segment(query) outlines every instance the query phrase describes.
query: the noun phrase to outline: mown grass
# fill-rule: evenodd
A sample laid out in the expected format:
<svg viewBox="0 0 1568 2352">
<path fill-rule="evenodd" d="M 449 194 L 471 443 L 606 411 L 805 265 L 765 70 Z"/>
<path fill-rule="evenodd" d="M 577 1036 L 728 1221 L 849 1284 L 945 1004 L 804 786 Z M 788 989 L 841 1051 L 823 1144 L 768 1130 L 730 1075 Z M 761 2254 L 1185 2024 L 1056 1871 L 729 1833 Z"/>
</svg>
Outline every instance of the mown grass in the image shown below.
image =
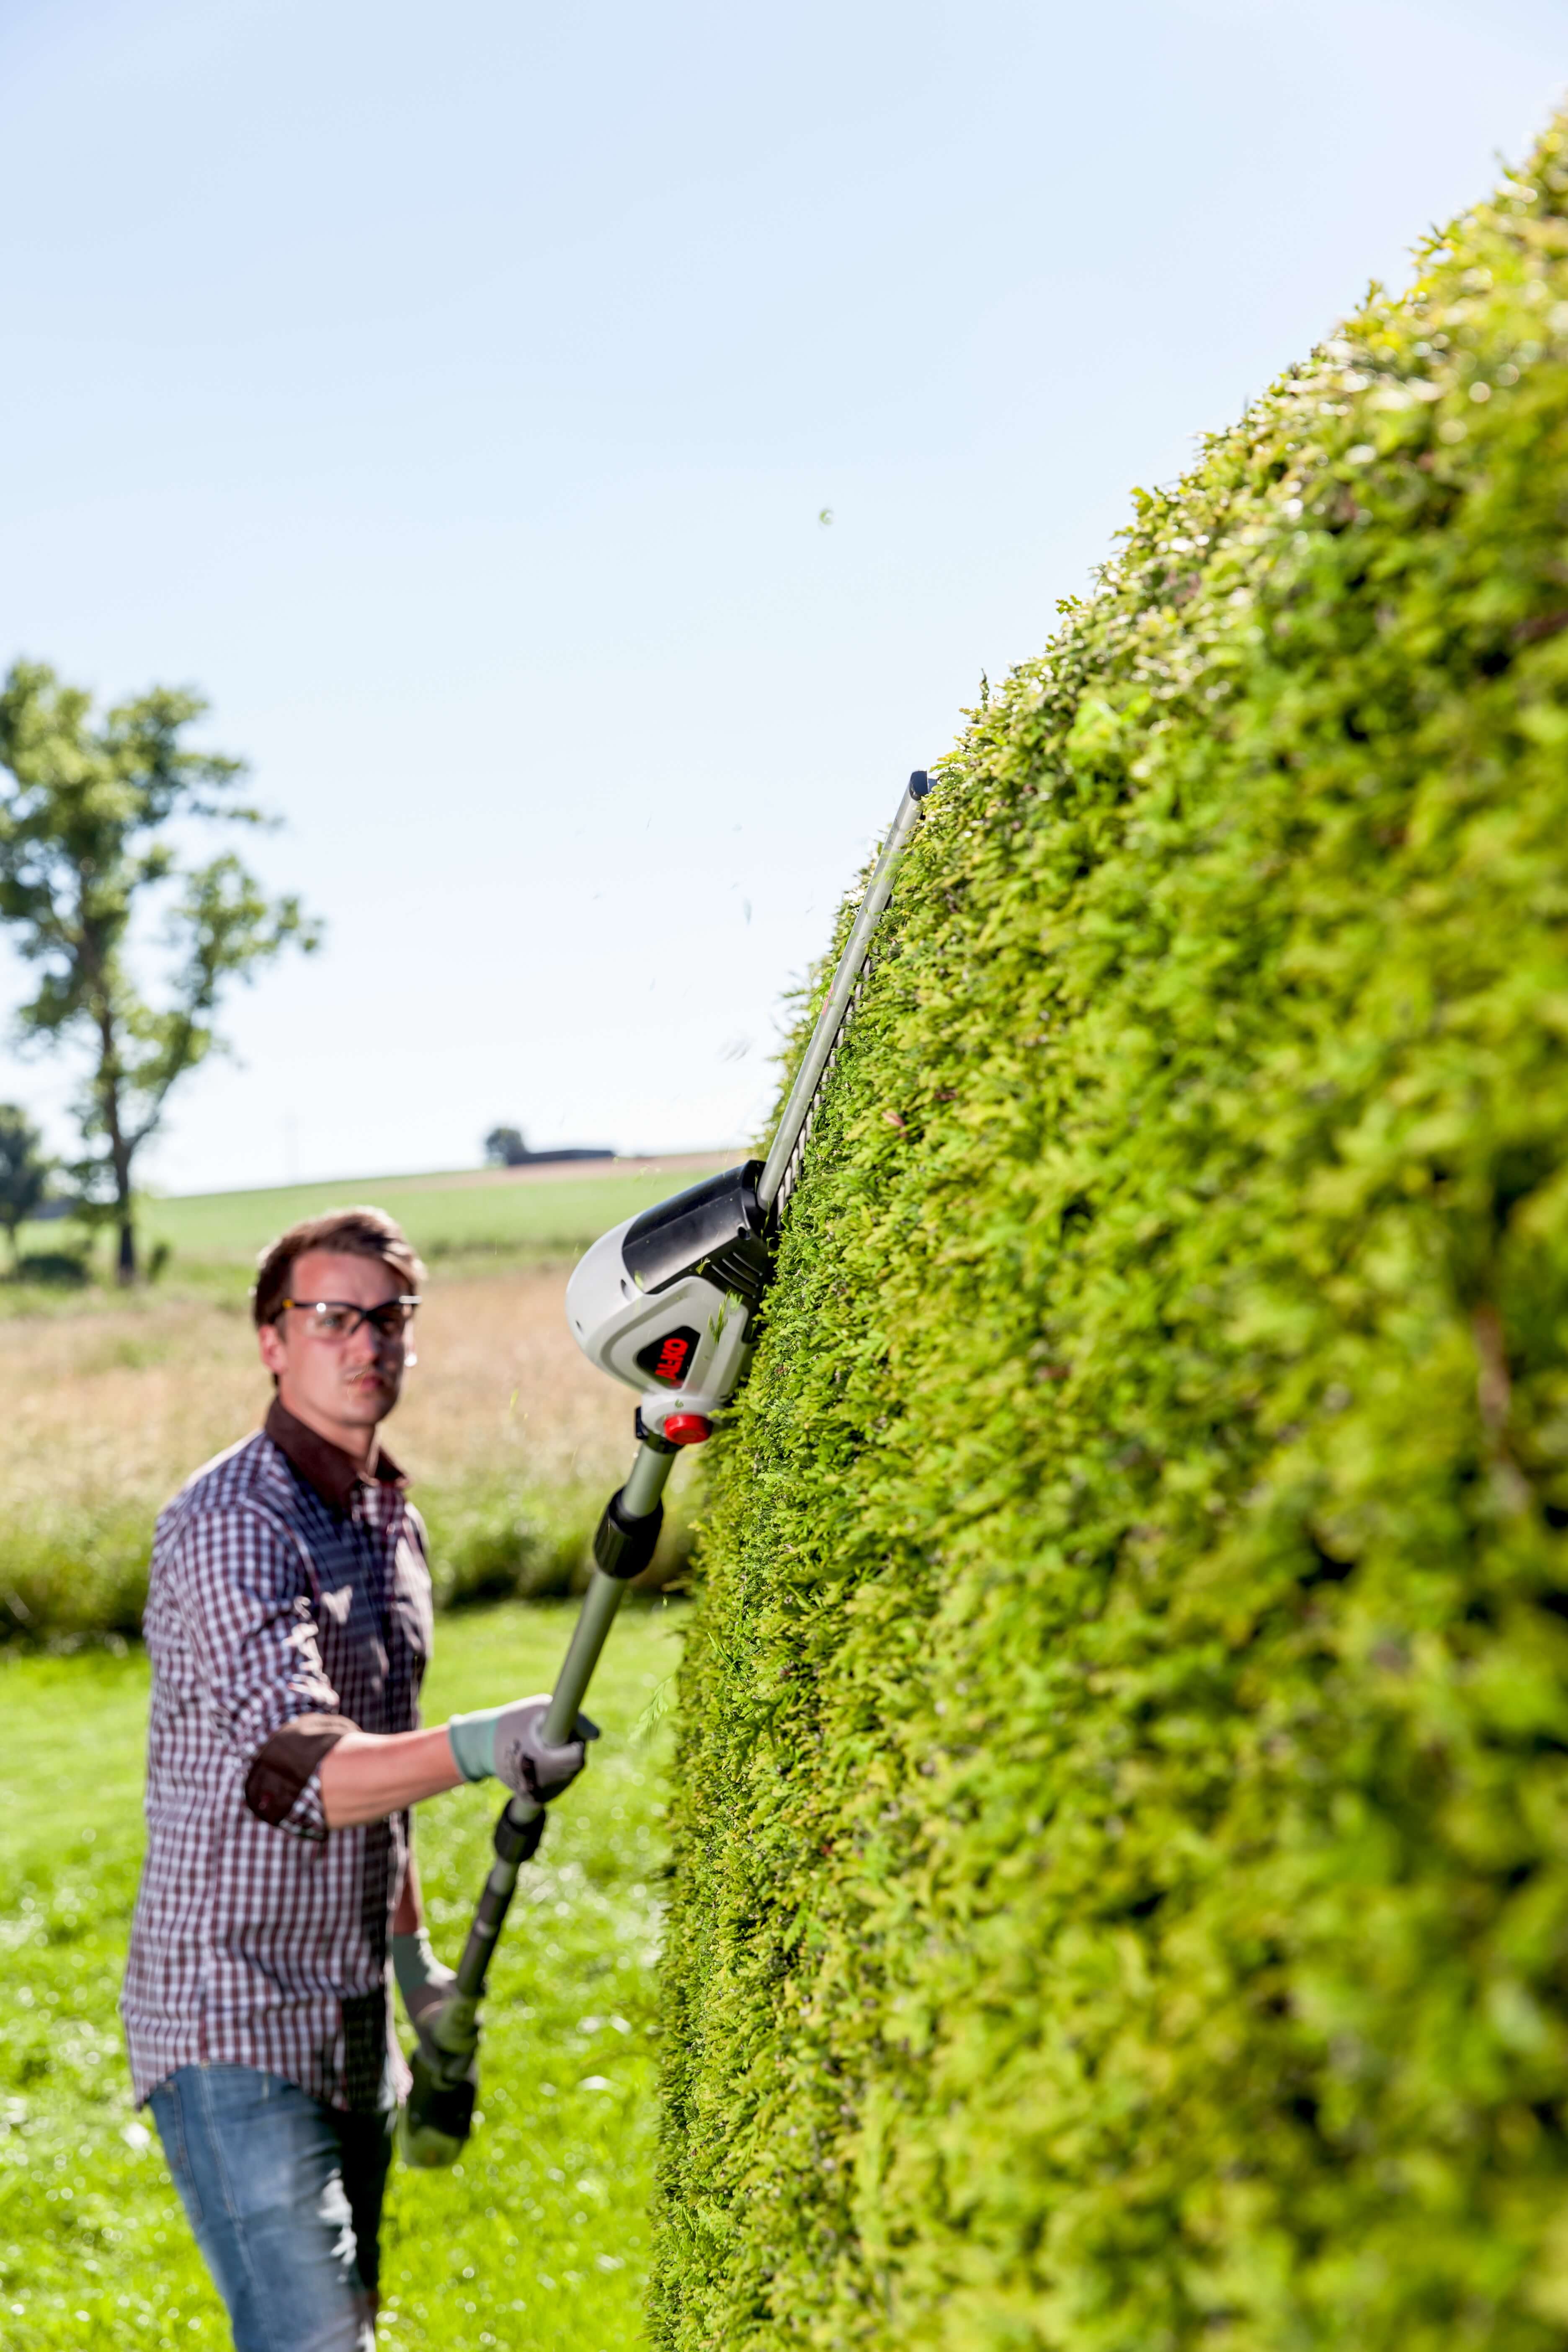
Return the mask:
<svg viewBox="0 0 1568 2352">
<path fill-rule="evenodd" d="M 261 1250 L 290 1223 L 337 1208 L 371 1202 L 401 1223 L 431 1266 L 451 1259 L 570 1260 L 612 1226 L 742 1154 L 679 1154 L 637 1163 L 587 1163 L 589 1172 L 573 1173 L 571 1163 L 514 1171 L 489 1169 L 385 1178 L 365 1177 L 252 1191 L 142 1200 L 138 1215 L 139 1244 L 144 1265 L 159 1257 L 162 1285 L 242 1298 Z M 110 1236 L 89 1236 L 67 1221 L 24 1225 L 18 1244 L 25 1259 L 84 1254 L 94 1284 L 110 1278 Z M 68 1312 L 75 1294 L 69 1284 L 15 1280 L 0 1284 L 0 1313 Z"/>
<path fill-rule="evenodd" d="M 662 1738 L 657 1705 L 676 1661 L 679 1609 L 657 1603 L 626 1614 L 610 1643 L 592 1701 L 605 1735 L 529 1873 L 495 1967 L 485 2042 L 480 2126 L 466 2161 L 449 2176 L 395 2173 L 384 2242 L 383 2344 L 418 2352 L 493 2346 L 615 2352 L 639 2342 L 653 2125 L 652 1994 L 663 1863 Z M 146 2122 L 133 2114 L 115 2009 L 142 1848 L 140 1800 L 148 1669 L 137 1653 L 0 1661 L 0 2340 L 10 2352 L 225 2345 L 228 2334 Z M 567 1607 L 510 1605 L 445 1622 L 426 1696 L 428 1719 L 552 1683 L 571 1622 Z M 454 1958 L 486 1864 L 494 1791 L 473 1789 L 422 1808 L 416 1839 L 437 1948 Z"/>
<path fill-rule="evenodd" d="M 334 1183 L 148 1202 L 143 1221 L 148 1244 L 169 1243 L 174 1266 L 186 1260 L 206 1264 L 227 1261 L 252 1266 L 258 1254 L 273 1236 L 299 1219 L 369 1200 L 403 1223 L 429 1262 L 464 1251 L 574 1256 L 606 1229 L 696 1179 L 683 1160 L 667 1171 L 660 1162 L 641 1171 L 565 1176 L 544 1171 L 488 1171 L 400 1179 L 354 1179 Z"/>
</svg>

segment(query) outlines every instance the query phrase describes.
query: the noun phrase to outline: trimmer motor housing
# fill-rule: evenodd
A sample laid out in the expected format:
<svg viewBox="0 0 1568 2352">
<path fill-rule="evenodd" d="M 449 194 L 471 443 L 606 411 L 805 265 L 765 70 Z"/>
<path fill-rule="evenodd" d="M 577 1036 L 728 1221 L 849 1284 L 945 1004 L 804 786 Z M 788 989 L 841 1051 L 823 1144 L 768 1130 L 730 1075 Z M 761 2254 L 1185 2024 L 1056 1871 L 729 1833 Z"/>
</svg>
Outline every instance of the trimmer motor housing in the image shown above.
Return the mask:
<svg viewBox="0 0 1568 2352">
<path fill-rule="evenodd" d="M 610 1231 L 588 1250 L 571 1276 L 566 1295 L 567 1318 L 583 1351 L 599 1367 L 637 1391 L 643 1433 L 679 1444 L 707 1434 L 707 1423 L 728 1402 L 743 1376 L 754 1340 L 756 1315 L 773 1269 L 768 1217 L 757 1195 L 763 1162 L 753 1160 L 689 1187 Z"/>
</svg>

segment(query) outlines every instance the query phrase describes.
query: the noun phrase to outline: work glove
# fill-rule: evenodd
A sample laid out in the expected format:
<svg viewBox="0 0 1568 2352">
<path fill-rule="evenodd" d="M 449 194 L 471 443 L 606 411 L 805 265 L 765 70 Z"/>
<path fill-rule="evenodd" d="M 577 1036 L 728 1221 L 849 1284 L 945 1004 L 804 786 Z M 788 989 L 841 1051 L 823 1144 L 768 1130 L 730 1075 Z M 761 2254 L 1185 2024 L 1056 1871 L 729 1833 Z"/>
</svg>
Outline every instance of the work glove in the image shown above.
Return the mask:
<svg viewBox="0 0 1568 2352">
<path fill-rule="evenodd" d="M 414 2088 L 397 2120 L 397 2146 L 404 2161 L 416 2168 L 449 2168 L 460 2156 L 468 2136 L 478 2084 L 477 2024 L 468 2028 L 472 2038 L 465 2067 L 459 2051 L 455 2079 L 449 2037 L 443 2037 L 439 2030 L 457 2000 L 455 1972 L 436 1959 L 426 1930 L 422 1927 L 411 1935 L 394 1935 L 390 1944 L 395 1977 L 418 2042 L 413 2059 Z"/>
<path fill-rule="evenodd" d="M 514 1793 L 545 1805 L 570 1785 L 586 1763 L 586 1743 L 600 1737 L 598 1727 L 582 1714 L 576 1719 L 574 1738 L 560 1747 L 545 1743 L 541 1733 L 550 1701 L 548 1693 L 499 1707 L 450 1717 L 447 1731 L 454 1759 L 465 1779 L 472 1782 L 490 1776 L 499 1777 Z"/>
</svg>

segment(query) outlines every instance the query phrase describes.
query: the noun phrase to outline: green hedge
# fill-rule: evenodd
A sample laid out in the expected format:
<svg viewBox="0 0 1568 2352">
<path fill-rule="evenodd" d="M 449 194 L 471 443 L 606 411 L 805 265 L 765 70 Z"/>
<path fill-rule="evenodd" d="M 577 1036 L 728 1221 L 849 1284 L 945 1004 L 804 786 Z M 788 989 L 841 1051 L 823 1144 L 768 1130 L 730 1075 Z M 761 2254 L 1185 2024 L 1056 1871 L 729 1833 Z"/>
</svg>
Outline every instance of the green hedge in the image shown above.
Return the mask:
<svg viewBox="0 0 1568 2352">
<path fill-rule="evenodd" d="M 656 2336 L 674 2347 L 910 2346 L 1534 2352 L 1568 2342 L 1568 129 L 1555 128 L 1526 171 L 1423 255 L 1413 291 L 1369 304 L 1138 514 L 1102 583 L 973 721 L 942 773 L 798 1199 L 755 1376 L 714 1463 L 703 1598 L 684 1674 Z"/>
</svg>

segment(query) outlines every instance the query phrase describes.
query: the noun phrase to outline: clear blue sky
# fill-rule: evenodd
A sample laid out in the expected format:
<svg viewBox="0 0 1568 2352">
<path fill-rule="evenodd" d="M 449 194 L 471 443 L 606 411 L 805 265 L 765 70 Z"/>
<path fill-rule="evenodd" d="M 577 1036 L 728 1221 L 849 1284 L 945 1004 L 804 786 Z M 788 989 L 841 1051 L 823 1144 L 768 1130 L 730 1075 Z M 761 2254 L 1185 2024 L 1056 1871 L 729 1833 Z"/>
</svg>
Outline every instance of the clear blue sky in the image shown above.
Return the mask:
<svg viewBox="0 0 1568 2352">
<path fill-rule="evenodd" d="M 1489 188 L 1498 151 L 1517 157 L 1568 86 L 1568 18 L 1559 0 L 875 0 L 774 8 L 484 0 L 0 0 L 0 218 L 6 295 L 0 384 L 0 659 L 25 652 L 115 698 L 155 681 L 198 684 L 213 701 L 208 740 L 253 761 L 256 793 L 288 819 L 255 853 L 329 919 L 327 952 L 273 972 L 232 1009 L 240 1058 L 192 1080 L 148 1172 L 171 1190 L 468 1163 L 494 1120 L 520 1120 L 532 1139 L 670 1148 L 741 1137 L 767 1101 L 780 1007 L 908 771 L 941 754 L 979 683 L 1037 649 L 1127 514 L 1131 486 L 1165 478 L 1378 278 L 1399 280 L 1413 239 Z M 65 1142 L 60 1071 L 0 1058 L 0 1089 L 31 1105 Z M 0 1012 L 21 981 L 0 952 Z"/>
</svg>

